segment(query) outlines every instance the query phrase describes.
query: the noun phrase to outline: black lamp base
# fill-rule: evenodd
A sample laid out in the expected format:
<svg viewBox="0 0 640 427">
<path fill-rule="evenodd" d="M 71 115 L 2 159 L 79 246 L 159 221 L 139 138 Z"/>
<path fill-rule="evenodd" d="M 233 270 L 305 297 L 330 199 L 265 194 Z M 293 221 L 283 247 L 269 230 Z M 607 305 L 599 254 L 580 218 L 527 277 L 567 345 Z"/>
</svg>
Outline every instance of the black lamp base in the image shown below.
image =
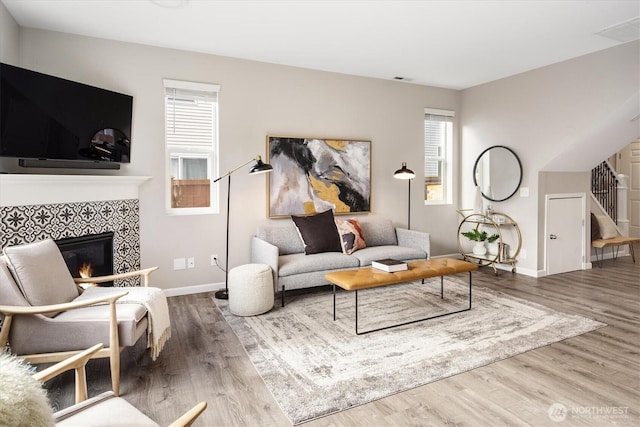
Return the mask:
<svg viewBox="0 0 640 427">
<path fill-rule="evenodd" d="M 228 290 L 226 289 L 223 289 L 216 291 L 214 295 L 216 299 L 221 299 L 228 300 L 229 296 L 228 295 Z"/>
</svg>

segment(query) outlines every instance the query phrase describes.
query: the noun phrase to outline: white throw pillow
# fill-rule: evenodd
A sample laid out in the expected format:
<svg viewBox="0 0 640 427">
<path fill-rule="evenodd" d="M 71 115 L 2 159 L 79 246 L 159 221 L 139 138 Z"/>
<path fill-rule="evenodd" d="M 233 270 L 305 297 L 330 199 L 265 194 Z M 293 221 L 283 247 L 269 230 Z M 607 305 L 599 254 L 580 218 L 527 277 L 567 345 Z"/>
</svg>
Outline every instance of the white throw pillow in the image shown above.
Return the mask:
<svg viewBox="0 0 640 427">
<path fill-rule="evenodd" d="M 597 219 L 599 225 L 601 237 L 603 239 L 607 239 L 612 238 L 618 236 L 617 230 L 614 222 L 606 215 L 595 215 Z"/>
</svg>

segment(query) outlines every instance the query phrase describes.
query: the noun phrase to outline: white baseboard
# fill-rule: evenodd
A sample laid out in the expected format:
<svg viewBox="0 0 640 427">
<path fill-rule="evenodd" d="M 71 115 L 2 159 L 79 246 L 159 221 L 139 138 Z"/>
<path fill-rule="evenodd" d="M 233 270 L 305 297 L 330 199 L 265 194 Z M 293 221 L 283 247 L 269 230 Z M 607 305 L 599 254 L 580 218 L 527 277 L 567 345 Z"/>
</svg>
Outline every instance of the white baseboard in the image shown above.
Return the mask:
<svg viewBox="0 0 640 427">
<path fill-rule="evenodd" d="M 163 290 L 166 296 L 169 297 L 202 293 L 211 292 L 219 290 L 224 288 L 224 283 L 211 283 L 209 284 L 205 284 L 188 286 L 176 288 L 165 289 Z"/>
<path fill-rule="evenodd" d="M 544 273 L 541 271 L 532 270 L 523 268 L 516 265 L 516 273 L 526 275 L 532 277 L 539 277 L 544 276 Z M 431 257 L 431 259 L 444 258 L 449 258 L 462 259 L 461 253 L 453 253 L 451 254 L 435 256 Z M 512 268 L 512 264 L 496 264 L 496 269 L 511 272 Z M 490 266 L 486 266 L 487 268 L 491 268 Z"/>
</svg>

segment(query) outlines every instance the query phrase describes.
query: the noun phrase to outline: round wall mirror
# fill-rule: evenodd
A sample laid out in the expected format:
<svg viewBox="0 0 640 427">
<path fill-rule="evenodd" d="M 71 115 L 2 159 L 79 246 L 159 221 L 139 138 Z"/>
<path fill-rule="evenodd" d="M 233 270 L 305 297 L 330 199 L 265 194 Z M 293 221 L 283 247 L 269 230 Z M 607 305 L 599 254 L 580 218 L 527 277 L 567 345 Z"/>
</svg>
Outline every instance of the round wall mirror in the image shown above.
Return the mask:
<svg viewBox="0 0 640 427">
<path fill-rule="evenodd" d="M 507 200 L 515 194 L 521 184 L 522 176 L 522 168 L 521 163 L 517 155 L 510 149 L 504 146 L 492 146 L 483 151 L 477 159 L 474 166 L 474 184 L 480 188 L 483 197 L 489 200 L 497 202 Z"/>
</svg>

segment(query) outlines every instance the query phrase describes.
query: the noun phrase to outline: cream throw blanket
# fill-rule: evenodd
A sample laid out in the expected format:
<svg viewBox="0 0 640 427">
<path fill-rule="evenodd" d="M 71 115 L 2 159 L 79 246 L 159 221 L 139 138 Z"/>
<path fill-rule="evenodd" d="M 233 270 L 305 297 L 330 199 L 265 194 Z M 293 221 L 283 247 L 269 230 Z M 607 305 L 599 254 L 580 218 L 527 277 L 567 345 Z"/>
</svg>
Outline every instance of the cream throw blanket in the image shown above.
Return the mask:
<svg viewBox="0 0 640 427">
<path fill-rule="evenodd" d="M 119 292 L 126 291 L 129 293 L 116 301 L 120 304 L 125 303 L 137 303 L 145 306 L 148 314 L 147 340 L 152 360 L 155 361 L 163 348 L 166 342 L 171 336 L 170 318 L 166 296 L 161 289 L 152 287 L 90 287 L 83 292 L 80 298 L 91 298 L 104 296 L 113 294 Z"/>
</svg>

